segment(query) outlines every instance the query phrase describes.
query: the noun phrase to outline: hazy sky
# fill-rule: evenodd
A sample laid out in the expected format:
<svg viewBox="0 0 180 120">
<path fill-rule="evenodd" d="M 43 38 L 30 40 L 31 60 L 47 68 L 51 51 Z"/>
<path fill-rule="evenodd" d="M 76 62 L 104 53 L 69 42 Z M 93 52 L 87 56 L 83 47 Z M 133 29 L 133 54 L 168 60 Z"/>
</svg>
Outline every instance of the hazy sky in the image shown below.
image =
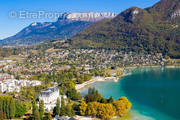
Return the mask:
<svg viewBox="0 0 180 120">
<path fill-rule="evenodd" d="M 63 12 L 112 12 L 117 13 L 117 14 L 130 7 L 135 6 L 142 8 L 145 8 L 151 6 L 155 3 L 159 1 L 160 0 L 0 0 L 0 39 L 2 39 L 11 36 L 15 34 L 25 27 L 34 22 L 55 21 L 56 21 L 56 17 L 58 13 Z"/>
</svg>

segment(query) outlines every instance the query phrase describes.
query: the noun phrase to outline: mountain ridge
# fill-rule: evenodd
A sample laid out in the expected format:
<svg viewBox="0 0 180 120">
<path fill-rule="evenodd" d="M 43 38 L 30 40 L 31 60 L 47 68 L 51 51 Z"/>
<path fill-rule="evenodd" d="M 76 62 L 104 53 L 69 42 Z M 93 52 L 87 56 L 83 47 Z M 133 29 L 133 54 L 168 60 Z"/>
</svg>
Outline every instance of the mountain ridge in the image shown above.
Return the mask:
<svg viewBox="0 0 180 120">
<path fill-rule="evenodd" d="M 72 45 L 77 48 L 95 48 L 116 49 L 129 51 L 144 52 L 153 53 L 155 52 L 162 53 L 171 57 L 176 58 L 180 58 L 180 20 L 179 16 L 173 19 L 170 15 L 174 13 L 175 11 L 180 10 L 180 0 L 172 0 L 174 2 L 170 2 L 171 0 L 162 0 L 150 8 L 143 9 L 135 7 L 132 7 L 124 11 L 111 20 L 106 19 L 98 22 L 91 25 L 86 29 L 82 31 L 72 38 Z M 163 9 L 165 12 L 161 12 Z M 164 9 L 168 8 L 167 10 Z"/>
<path fill-rule="evenodd" d="M 71 37 L 75 35 L 79 32 L 86 28 L 93 23 L 102 19 L 107 18 L 113 18 L 115 14 L 113 13 L 105 13 L 107 12 L 101 13 L 95 13 L 89 12 L 91 13 L 65 13 L 55 22 L 43 22 L 45 23 L 35 22 L 33 23 L 23 29 L 15 35 L 4 39 L 0 41 L 0 46 L 4 46 L 8 45 L 13 46 L 22 46 L 38 44 L 44 41 L 55 39 L 66 39 Z M 67 16 L 72 15 L 69 17 Z M 72 18 L 73 16 L 73 20 Z"/>
</svg>

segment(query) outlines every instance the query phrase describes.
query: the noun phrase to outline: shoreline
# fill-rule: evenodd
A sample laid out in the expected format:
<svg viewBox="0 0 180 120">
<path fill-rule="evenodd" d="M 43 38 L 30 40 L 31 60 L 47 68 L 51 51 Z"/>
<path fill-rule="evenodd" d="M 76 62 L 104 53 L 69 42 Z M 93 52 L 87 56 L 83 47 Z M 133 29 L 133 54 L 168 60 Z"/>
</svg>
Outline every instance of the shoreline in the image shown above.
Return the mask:
<svg viewBox="0 0 180 120">
<path fill-rule="evenodd" d="M 76 84 L 75 89 L 79 92 L 84 88 L 87 86 L 88 86 L 96 82 L 102 82 L 112 80 L 116 82 L 118 82 L 120 78 L 125 76 L 130 74 L 124 74 L 123 72 L 123 75 L 118 77 L 103 77 L 99 76 L 95 77 L 92 77 L 92 79 L 81 84 Z M 180 66 L 171 65 L 162 67 L 163 66 L 157 65 L 158 66 L 154 65 L 152 66 L 139 66 L 141 67 L 135 66 L 131 66 L 123 68 L 120 69 L 124 70 L 122 71 L 130 69 L 145 68 L 180 68 Z"/>
<path fill-rule="evenodd" d="M 151 114 L 147 114 L 148 112 L 141 111 L 141 112 L 137 109 L 132 109 L 127 116 L 124 116 L 126 117 L 121 119 L 132 120 L 137 120 L 141 119 L 146 120 L 153 120 L 157 117 L 155 116 L 153 116 L 154 114 L 151 116 Z M 173 69 L 180 68 L 180 66 L 174 66 L 170 65 L 172 66 L 163 66 L 165 67 L 157 66 L 149 66 L 135 67 L 131 67 L 131 69 L 136 69 L 135 70 L 135 72 L 137 67 L 137 69 L 139 68 L 143 68 L 141 69 L 146 68 L 148 69 L 149 68 L 150 70 L 154 68 L 154 70 L 161 69 L 161 68 L 164 69 L 168 68 Z M 161 113 L 158 113 L 158 118 L 159 117 L 171 118 L 169 117 L 171 116 L 167 116 Z M 111 120 L 118 120 L 122 118 L 115 117 Z M 148 108 L 147 111 L 152 111 L 152 110 Z M 127 68 L 123 70 L 125 70 L 130 69 L 130 67 Z M 156 109 L 155 108 L 154 113 L 156 113 L 157 113 Z M 127 74 L 123 74 L 121 77 L 126 75 Z M 83 88 L 79 90 L 79 91 L 83 89 Z M 105 81 L 107 80 L 102 80 Z M 89 83 L 88 85 L 90 85 Z M 85 85 L 84 87 L 86 87 Z"/>
<path fill-rule="evenodd" d="M 94 77 L 90 80 L 81 84 L 76 84 L 75 89 L 79 92 L 85 87 L 92 84 L 96 82 L 103 82 L 108 80 L 112 80 L 116 81 L 118 79 L 114 77 L 102 77 L 98 76 L 100 77 Z"/>
</svg>

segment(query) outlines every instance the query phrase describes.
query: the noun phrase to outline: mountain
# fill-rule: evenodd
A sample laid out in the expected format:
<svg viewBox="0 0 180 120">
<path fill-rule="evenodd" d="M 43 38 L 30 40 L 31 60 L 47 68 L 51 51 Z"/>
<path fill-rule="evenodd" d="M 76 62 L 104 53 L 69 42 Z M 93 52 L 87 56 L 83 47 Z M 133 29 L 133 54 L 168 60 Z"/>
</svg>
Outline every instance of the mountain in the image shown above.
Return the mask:
<svg viewBox="0 0 180 120">
<path fill-rule="evenodd" d="M 97 13 L 89 12 L 87 13 L 66 13 L 62 14 L 56 22 L 50 22 L 36 23 L 36 22 L 31 24 L 27 27 L 20 31 L 20 32 L 13 36 L 0 41 L 0 45 L 10 45 L 17 46 L 26 45 L 30 45 L 37 44 L 44 41 L 55 39 L 65 39 L 71 37 L 75 35 L 79 32 L 86 28 L 93 23 L 99 20 L 101 20 L 105 18 L 112 18 L 116 15 L 113 13 L 105 13 L 107 12 L 101 13 Z"/>
<path fill-rule="evenodd" d="M 90 12 L 86 13 L 65 13 L 59 18 L 63 19 L 67 19 L 79 21 L 95 21 L 93 22 L 104 19 L 105 18 L 112 18 L 116 16 L 115 13 L 105 12 L 99 13 Z"/>
<path fill-rule="evenodd" d="M 143 52 L 150 53 L 160 52 L 173 58 L 180 58 L 180 0 L 162 0 L 150 8 L 142 9 L 136 7 L 132 7 L 124 11 L 112 19 L 105 19 L 97 22 L 91 25 L 86 29 L 82 31 L 75 36 L 71 38 L 71 43 L 74 47 L 79 48 L 96 48 L 115 49 L 129 51 Z"/>
</svg>

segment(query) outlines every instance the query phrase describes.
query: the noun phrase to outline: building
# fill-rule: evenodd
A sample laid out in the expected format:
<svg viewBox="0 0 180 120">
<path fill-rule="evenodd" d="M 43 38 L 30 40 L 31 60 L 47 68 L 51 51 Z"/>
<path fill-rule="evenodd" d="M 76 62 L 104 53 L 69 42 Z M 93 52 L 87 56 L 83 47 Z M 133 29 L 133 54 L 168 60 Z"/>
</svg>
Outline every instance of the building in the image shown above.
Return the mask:
<svg viewBox="0 0 180 120">
<path fill-rule="evenodd" d="M 6 80 L 9 79 L 14 79 L 14 76 L 6 73 L 0 73 L 0 81 Z"/>
<path fill-rule="evenodd" d="M 7 80 L 0 81 L 0 92 L 4 93 L 5 92 L 14 92 L 12 91 L 20 92 L 21 88 L 21 87 L 28 86 L 34 86 L 41 85 L 41 81 L 36 81 L 24 80 L 10 79 L 5 79 Z"/>
<path fill-rule="evenodd" d="M 0 92 L 4 92 L 3 89 L 3 84 L 1 80 L 0 82 Z"/>
<path fill-rule="evenodd" d="M 54 101 L 57 101 L 57 99 L 59 96 L 59 89 L 56 87 L 51 87 L 49 88 L 48 88 L 44 91 L 41 92 L 39 98 L 39 99 L 44 101 L 45 104 L 54 103 Z"/>
<path fill-rule="evenodd" d="M 49 110 L 53 110 L 56 105 L 57 100 L 59 97 L 60 101 L 61 104 L 61 98 L 63 96 L 60 95 L 59 94 L 59 89 L 56 87 L 50 87 L 48 88 L 44 91 L 41 92 L 39 98 L 39 100 L 43 100 L 44 101 L 44 105 L 45 109 L 49 111 Z M 66 99 L 66 96 L 64 96 L 63 95 L 64 99 Z"/>
<path fill-rule="evenodd" d="M 10 59 L 4 59 L 2 60 L 1 58 L 0 63 L 9 63 L 16 62 Z"/>
</svg>

